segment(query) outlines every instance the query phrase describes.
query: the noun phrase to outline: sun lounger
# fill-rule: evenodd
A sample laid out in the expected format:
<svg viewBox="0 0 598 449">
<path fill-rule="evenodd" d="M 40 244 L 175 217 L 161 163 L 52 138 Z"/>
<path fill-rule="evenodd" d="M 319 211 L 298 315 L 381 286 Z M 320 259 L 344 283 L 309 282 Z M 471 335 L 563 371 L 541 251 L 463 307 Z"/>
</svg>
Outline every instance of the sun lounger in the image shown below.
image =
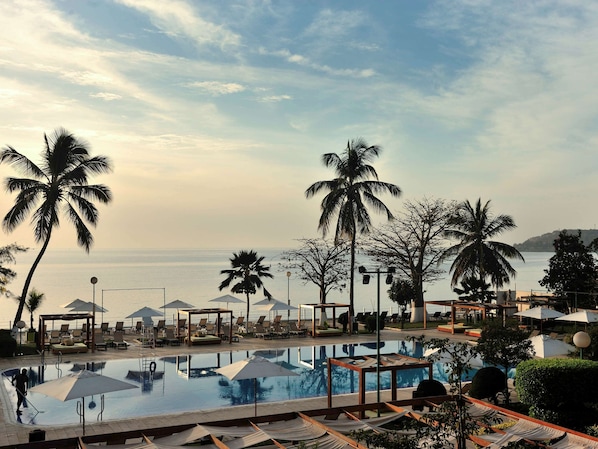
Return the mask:
<svg viewBox="0 0 598 449">
<path fill-rule="evenodd" d="M 180 346 L 180 340 L 174 336 L 174 329 L 170 328 L 166 328 L 165 332 L 166 336 L 163 340 L 167 345 L 174 346 Z"/>
<path fill-rule="evenodd" d="M 124 333 L 123 331 L 119 331 L 114 333 L 112 344 L 117 349 L 125 350 L 128 349 L 128 344 L 124 340 Z"/>
</svg>

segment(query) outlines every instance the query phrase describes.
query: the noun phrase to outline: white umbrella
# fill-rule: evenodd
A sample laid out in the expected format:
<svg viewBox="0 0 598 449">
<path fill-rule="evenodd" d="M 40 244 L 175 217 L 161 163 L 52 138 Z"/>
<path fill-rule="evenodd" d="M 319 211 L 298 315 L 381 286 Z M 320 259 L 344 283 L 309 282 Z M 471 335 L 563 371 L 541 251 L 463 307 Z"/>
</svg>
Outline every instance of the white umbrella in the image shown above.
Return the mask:
<svg viewBox="0 0 598 449">
<path fill-rule="evenodd" d="M 214 370 L 232 380 L 254 379 L 254 400 L 255 414 L 257 417 L 257 378 L 273 377 L 280 376 L 298 376 L 298 374 L 279 365 L 269 361 L 263 357 L 253 355 L 247 359 Z"/>
<path fill-rule="evenodd" d="M 164 320 L 165 318 L 165 312 L 167 308 L 177 309 L 177 314 L 179 309 L 184 308 L 182 309 L 193 308 L 196 306 L 178 299 L 177 300 L 170 301 L 172 302 L 159 307 L 165 309 L 164 312 Z M 175 322 L 174 313 L 173 316 L 173 324 L 177 324 Z"/>
<path fill-rule="evenodd" d="M 79 306 L 86 303 L 87 302 L 80 299 L 76 299 L 74 300 L 61 306 L 61 307 L 66 308 L 73 308 Z"/>
<path fill-rule="evenodd" d="M 132 313 L 125 318 L 137 318 L 137 317 L 141 318 L 157 316 L 161 316 L 162 314 L 163 313 L 156 310 L 146 306 Z"/>
<path fill-rule="evenodd" d="M 536 357 L 543 358 L 567 355 L 571 352 L 575 351 L 575 347 L 560 340 L 552 338 L 544 334 L 541 334 L 528 339 L 532 342 L 532 347 L 534 350 Z"/>
<path fill-rule="evenodd" d="M 145 326 L 152 326 L 151 317 L 158 316 L 163 316 L 163 313 L 151 308 L 146 306 L 130 314 L 125 318 L 142 318 Z"/>
<path fill-rule="evenodd" d="M 99 305 L 92 302 L 82 302 L 82 303 L 75 306 L 71 308 L 71 312 L 94 312 L 94 308 L 96 312 L 107 312 L 108 310 L 104 308 Z"/>
<path fill-rule="evenodd" d="M 444 363 L 445 364 L 450 363 L 454 360 L 454 356 L 457 354 L 461 356 L 461 361 L 468 364 L 471 368 L 480 368 L 484 366 L 484 363 L 480 355 L 477 353 L 472 345 L 470 350 L 465 346 L 465 342 L 461 343 L 448 343 L 446 349 L 442 348 L 429 348 L 424 351 L 424 357 L 436 362 Z M 464 351 L 456 347 L 458 345 L 463 345 Z"/>
<path fill-rule="evenodd" d="M 580 311 L 576 312 L 562 316 L 555 319 L 557 320 L 575 322 L 588 324 L 589 323 L 593 323 L 598 322 L 598 313 L 592 312 L 585 310 Z"/>
<path fill-rule="evenodd" d="M 85 396 L 89 396 L 97 394 L 101 394 L 129 389 L 137 388 L 137 386 L 90 371 L 86 370 L 82 370 L 76 373 L 72 373 L 51 381 L 42 383 L 29 389 L 30 392 L 40 393 L 64 401 L 81 398 L 81 406 L 80 408 L 83 427 L 83 435 L 85 435 L 85 404 L 84 400 Z M 77 409 L 79 411 L 79 403 Z"/>
<path fill-rule="evenodd" d="M 159 307 L 164 309 L 169 308 L 174 308 L 178 309 L 185 308 L 194 308 L 194 306 L 193 305 L 178 299 L 174 300 L 169 303 Z"/>
<path fill-rule="evenodd" d="M 534 307 L 529 309 L 514 313 L 514 315 L 534 319 L 540 320 L 540 330 L 542 330 L 542 322 L 549 319 L 555 319 L 564 316 L 565 314 L 561 312 L 555 310 L 539 306 L 541 307 Z"/>
<path fill-rule="evenodd" d="M 207 302 L 225 302 L 227 305 L 227 310 L 228 308 L 228 304 L 231 303 L 236 304 L 245 303 L 245 300 L 240 299 L 234 296 L 227 294 L 210 300 Z"/>
<path fill-rule="evenodd" d="M 258 310 L 269 311 L 276 310 L 280 311 L 291 310 L 295 310 L 298 308 L 287 303 L 273 298 L 266 298 L 253 304 L 254 308 Z"/>
<path fill-rule="evenodd" d="M 551 309 L 543 307 L 534 307 L 529 309 L 522 311 L 514 313 L 514 315 L 523 317 L 527 317 L 540 320 L 553 319 L 561 317 L 565 315 L 564 313 Z"/>
</svg>

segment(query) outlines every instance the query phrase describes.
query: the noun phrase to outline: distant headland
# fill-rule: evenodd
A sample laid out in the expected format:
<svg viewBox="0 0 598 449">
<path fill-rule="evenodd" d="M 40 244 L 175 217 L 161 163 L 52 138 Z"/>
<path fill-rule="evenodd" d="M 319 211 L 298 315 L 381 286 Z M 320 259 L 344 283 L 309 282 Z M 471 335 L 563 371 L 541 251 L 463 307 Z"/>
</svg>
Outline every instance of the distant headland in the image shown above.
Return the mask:
<svg viewBox="0 0 598 449">
<path fill-rule="evenodd" d="M 554 250 L 553 242 L 558 236 L 561 231 L 565 231 L 569 234 L 573 234 L 576 235 L 580 230 L 582 240 L 586 246 L 598 237 L 598 229 L 578 230 L 580 229 L 567 229 L 563 230 L 556 230 L 542 235 L 529 238 L 522 243 L 512 245 L 521 252 L 553 252 Z"/>
</svg>

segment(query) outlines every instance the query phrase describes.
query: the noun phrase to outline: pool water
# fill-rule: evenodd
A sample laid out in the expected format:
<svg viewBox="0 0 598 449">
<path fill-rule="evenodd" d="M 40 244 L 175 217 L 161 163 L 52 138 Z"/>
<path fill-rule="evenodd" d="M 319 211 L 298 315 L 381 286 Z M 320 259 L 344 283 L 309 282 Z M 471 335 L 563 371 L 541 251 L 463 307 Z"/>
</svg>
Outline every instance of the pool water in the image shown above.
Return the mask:
<svg viewBox="0 0 598 449">
<path fill-rule="evenodd" d="M 79 363 L 65 361 L 59 364 L 47 364 L 43 366 L 23 366 L 2 372 L 2 381 L 5 407 L 9 407 L 8 416 L 14 416 L 17 398 L 15 390 L 10 381 L 14 374 L 23 368 L 27 368 L 31 387 L 82 369 L 92 370 L 104 375 L 134 384 L 139 388 L 104 394 L 104 409 L 100 419 L 111 420 L 193 411 L 215 409 L 237 405 L 254 404 L 254 380 L 232 381 L 214 371 L 218 368 L 245 359 L 254 354 L 262 356 L 295 372 L 299 376 L 259 378 L 257 382 L 257 403 L 263 403 L 327 396 L 327 373 L 326 358 L 333 357 L 372 355 L 376 354 L 376 343 L 357 344 L 327 345 L 252 351 L 231 351 L 212 354 L 197 354 L 162 357 L 143 357 L 110 361 Z M 79 423 L 79 417 L 75 410 L 77 400 L 64 402 L 35 392 L 29 392 L 27 396 L 28 408 L 17 419 L 24 423 L 42 426 L 73 424 Z M 333 366 L 332 373 L 333 394 L 356 393 L 359 386 L 358 373 Z M 416 343 L 401 341 L 381 342 L 380 354 L 397 353 L 421 358 L 422 348 Z M 427 369 L 415 369 L 397 372 L 399 387 L 414 386 L 427 377 Z M 101 396 L 85 397 L 85 408 L 86 420 L 95 421 L 101 409 Z M 434 368 L 434 378 L 446 383 L 447 377 L 443 364 L 436 364 Z M 376 373 L 366 374 L 366 388 L 370 391 L 376 391 Z M 389 389 L 391 384 L 390 372 L 381 373 L 381 389 Z"/>
</svg>

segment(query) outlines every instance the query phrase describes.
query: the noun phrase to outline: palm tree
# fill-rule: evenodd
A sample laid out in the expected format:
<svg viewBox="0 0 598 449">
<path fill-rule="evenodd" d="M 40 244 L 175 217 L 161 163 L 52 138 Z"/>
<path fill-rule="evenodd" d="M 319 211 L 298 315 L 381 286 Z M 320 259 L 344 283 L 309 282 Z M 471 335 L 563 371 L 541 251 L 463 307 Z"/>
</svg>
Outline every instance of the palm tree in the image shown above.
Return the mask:
<svg viewBox="0 0 598 449">
<path fill-rule="evenodd" d="M 38 309 L 45 298 L 45 294 L 36 290 L 35 288 L 32 288 L 28 295 L 28 297 L 25 303 L 25 306 L 30 314 L 30 329 L 34 329 L 33 320 L 33 313 Z M 18 300 L 20 298 L 15 298 Z"/>
<path fill-rule="evenodd" d="M 393 184 L 379 181 L 375 168 L 369 163 L 381 153 L 382 149 L 378 145 L 369 146 L 361 137 L 348 142 L 343 154 L 327 153 L 322 156 L 322 161 L 326 167 L 334 168 L 336 176 L 333 180 L 315 182 L 305 192 L 307 199 L 322 191 L 330 192 L 321 201 L 321 213 L 318 228 L 326 235 L 335 216 L 337 217 L 335 235 L 335 243 L 348 239 L 351 244 L 350 271 L 350 287 L 349 291 L 351 315 L 354 315 L 354 281 L 356 234 L 368 234 L 372 227 L 371 220 L 367 205 L 378 212 L 385 213 L 389 220 L 393 219 L 393 215 L 387 207 L 375 194 L 388 192 L 395 197 L 400 196 L 401 192 L 400 188 Z"/>
<path fill-rule="evenodd" d="M 249 319 L 250 306 L 249 295 L 257 293 L 257 289 L 263 285 L 261 278 L 272 278 L 273 276 L 269 271 L 271 267 L 266 267 L 260 264 L 265 257 L 259 257 L 255 251 L 252 250 L 248 251 L 242 250 L 238 253 L 233 253 L 233 256 L 230 260 L 232 269 L 221 270 L 220 274 L 224 274 L 228 277 L 223 280 L 219 286 L 219 290 L 229 287 L 233 281 L 238 280 L 231 288 L 232 293 L 246 294 L 247 309 L 246 319 Z"/>
<path fill-rule="evenodd" d="M 450 268 L 452 274 L 451 287 L 455 287 L 461 279 L 477 278 L 481 286 L 489 278 L 491 284 L 497 288 L 501 287 L 517 274 L 507 259 L 518 259 L 524 261 L 523 257 L 517 249 L 505 243 L 489 240 L 505 231 L 515 228 L 514 220 L 509 215 L 500 215 L 494 218 L 490 213 L 490 200 L 482 207 L 480 198 L 474 208 L 468 200 L 458 205 L 456 213 L 450 221 L 449 229 L 444 233 L 447 237 L 460 240 L 457 244 L 447 249 L 443 259 L 453 256 L 456 256 Z"/>
<path fill-rule="evenodd" d="M 13 323 L 20 321 L 29 288 L 35 271 L 49 244 L 53 230 L 60 225 L 59 214 L 63 213 L 76 229 L 78 245 L 83 247 L 88 253 L 93 242 L 93 237 L 85 222 L 95 226 L 98 220 L 98 211 L 92 200 L 108 204 L 112 198 L 111 190 L 105 185 L 88 185 L 88 177 L 93 174 L 111 172 L 111 163 L 108 158 L 101 156 L 90 157 L 87 145 L 63 129 L 57 129 L 51 138 L 44 134 L 45 147 L 41 154 L 42 162 L 39 166 L 10 146 L 0 150 L 0 163 L 7 163 L 31 178 L 6 178 L 5 187 L 10 192 L 18 192 L 14 205 L 3 219 L 3 228 L 10 233 L 31 213 L 35 240 L 42 245 L 39 253 L 34 261 L 25 281 L 16 314 Z"/>
</svg>

